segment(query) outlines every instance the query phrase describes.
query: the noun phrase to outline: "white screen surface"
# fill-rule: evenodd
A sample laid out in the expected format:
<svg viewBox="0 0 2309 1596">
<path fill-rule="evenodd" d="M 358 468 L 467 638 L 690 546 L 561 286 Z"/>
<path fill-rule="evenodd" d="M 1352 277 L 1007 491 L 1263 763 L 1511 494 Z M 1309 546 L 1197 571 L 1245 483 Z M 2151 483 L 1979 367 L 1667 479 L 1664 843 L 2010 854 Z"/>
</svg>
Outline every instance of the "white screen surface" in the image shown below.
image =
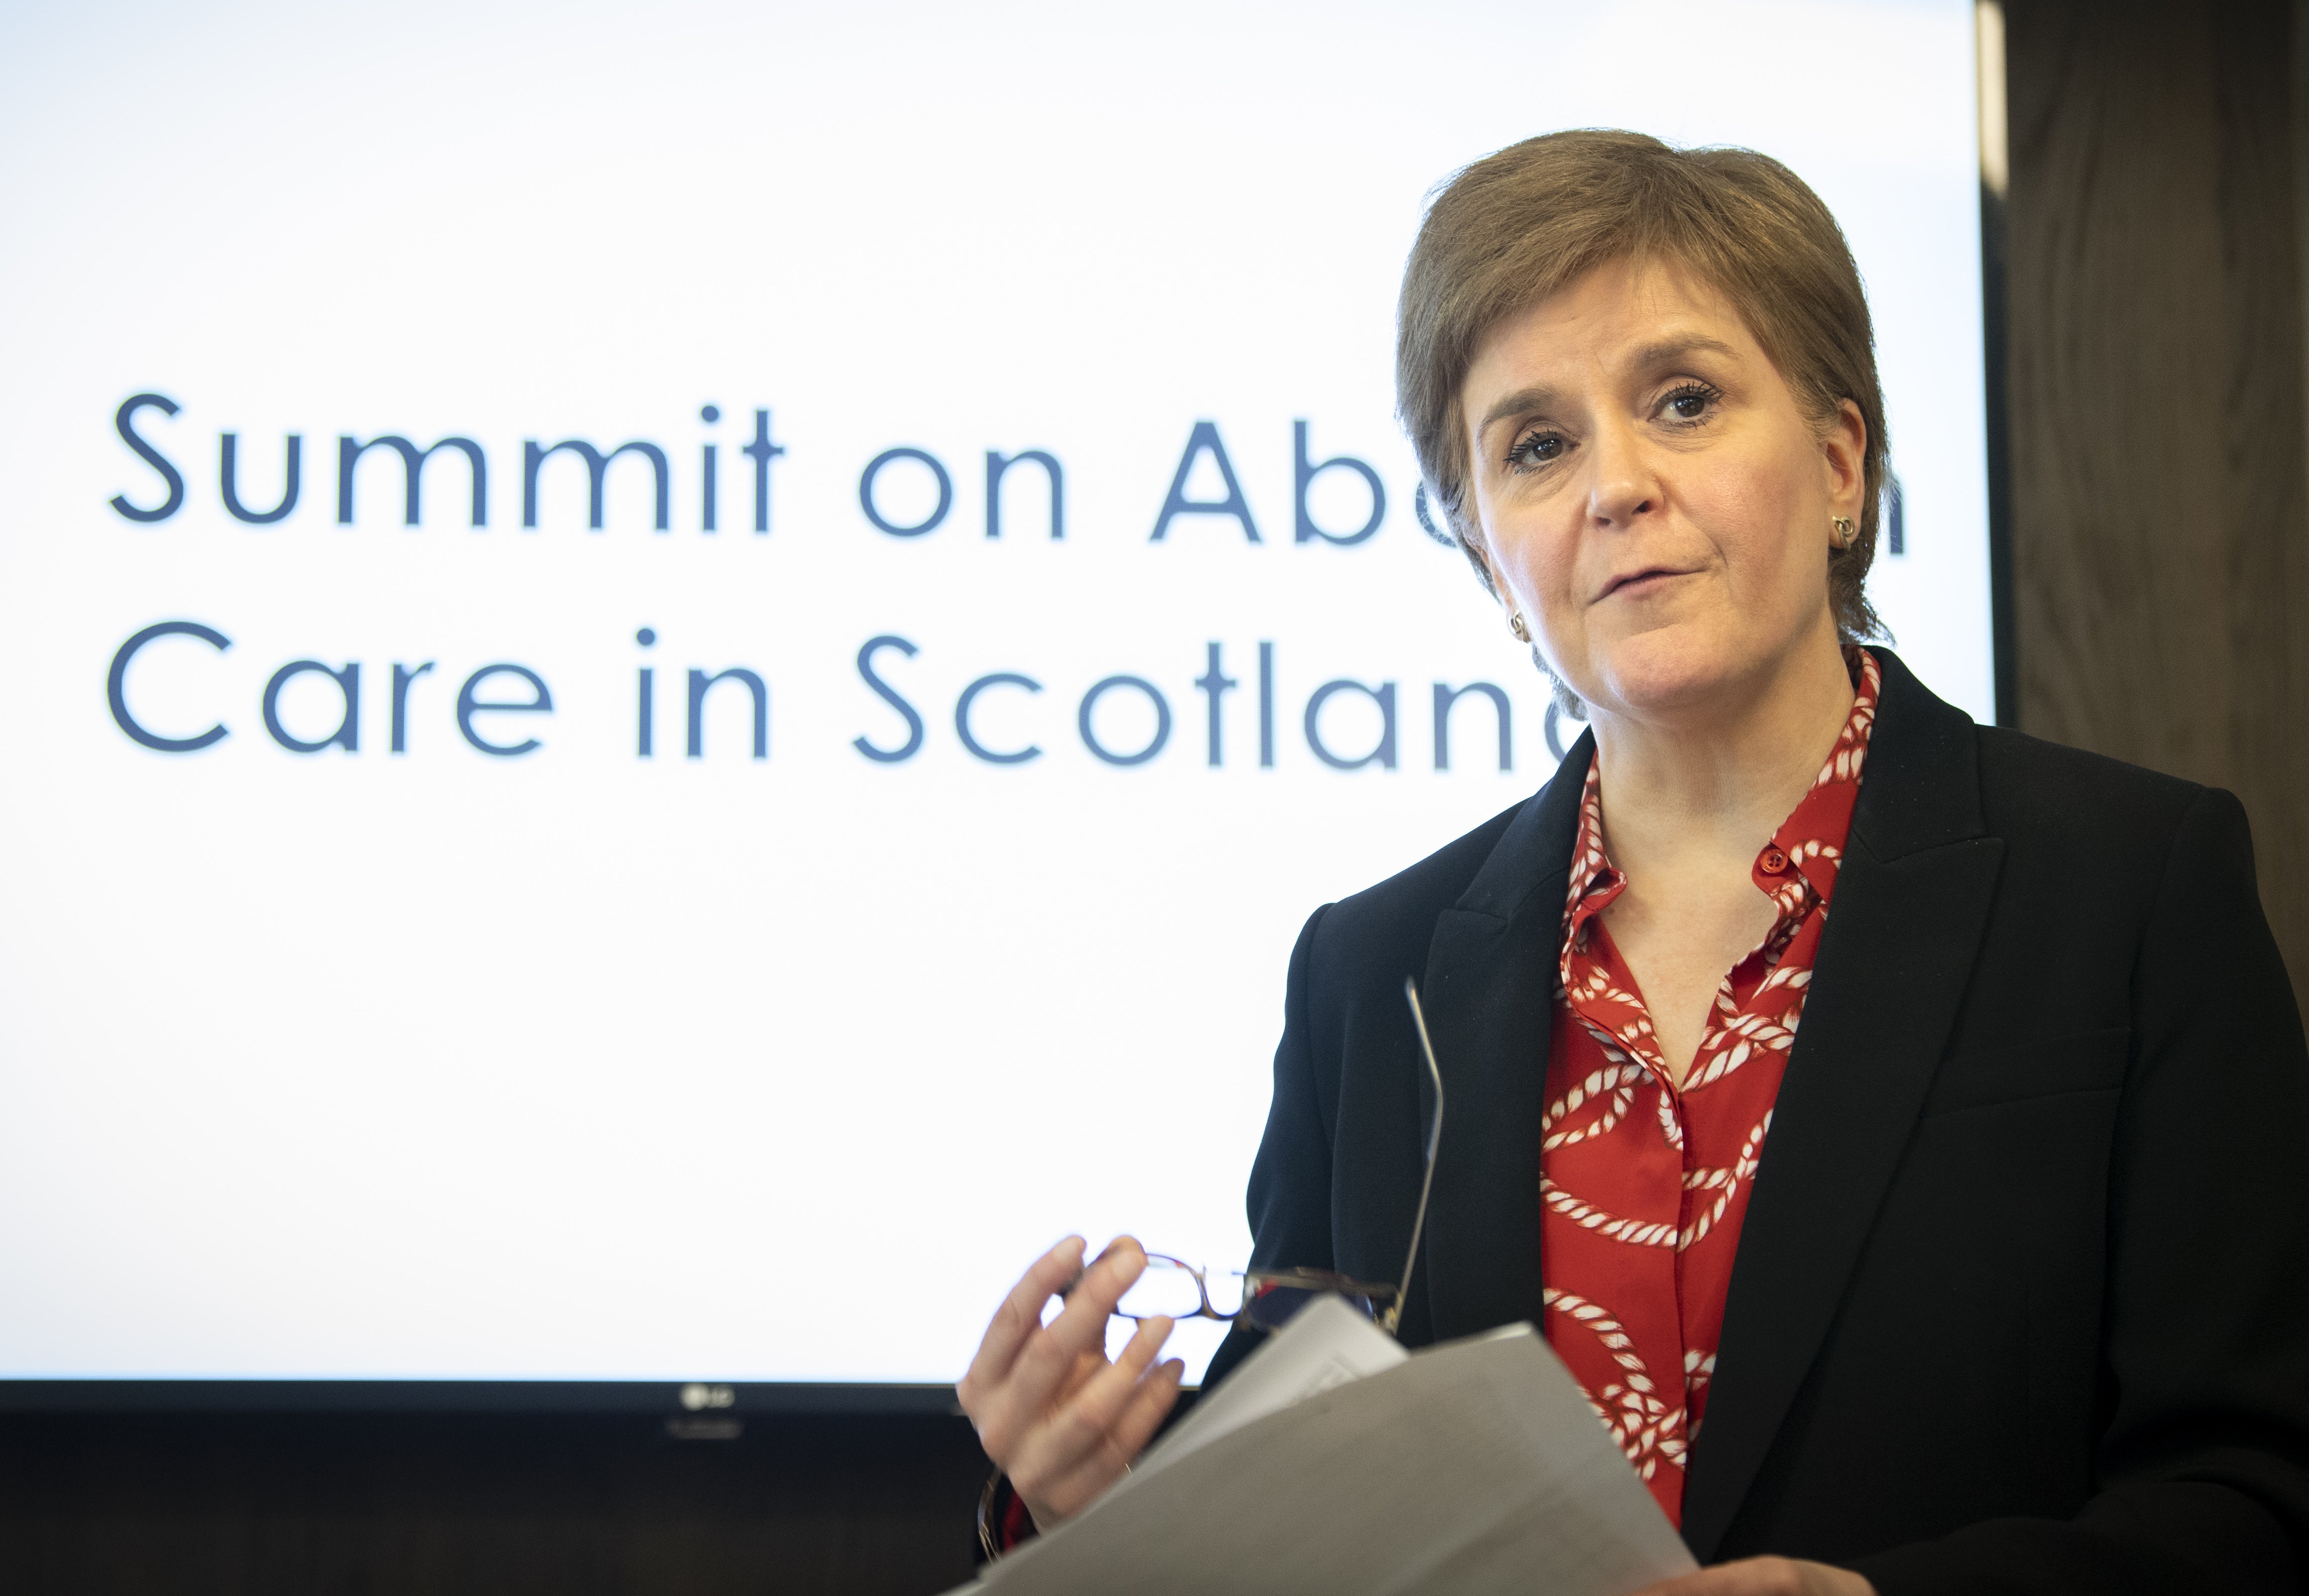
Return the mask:
<svg viewBox="0 0 2309 1596">
<path fill-rule="evenodd" d="M 0 1376 L 943 1381 L 958 1374 L 1008 1281 L 1059 1234 L 1117 1232 L 1224 1269 L 1248 1255 L 1241 1190 L 1263 1120 L 1288 950 L 1310 910 L 1402 868 L 1532 790 L 1550 771 L 1544 686 L 1458 556 L 1419 529 L 1411 454 L 1391 419 L 1392 301 L 1424 192 L 1460 163 L 1540 130 L 1596 124 L 1760 149 L 1790 162 L 1840 217 L 1872 292 L 1903 518 L 1871 592 L 1923 679 L 1983 720 L 1992 710 L 1970 4 L 1341 4 L 71 7 L 0 19 Z M 415 527 L 390 445 L 359 455 L 344 524 L 340 439 L 469 440 L 486 467 L 480 529 L 463 452 L 429 456 Z M 1488 696 L 1458 698 L 1439 770 L 1434 687 L 1492 683 L 1512 708 L 1509 770 Z M 989 452 L 1058 463 L 1064 536 L 1041 461 L 1010 464 L 989 537 Z M 1305 495 L 1319 535 L 1301 539 L 1294 423 L 1319 472 Z M 145 393 L 127 424 L 183 480 L 172 513 L 168 484 L 115 424 Z M 642 669 L 652 671 L 652 754 L 639 754 Z M 745 448 L 767 411 L 766 493 Z"/>
</svg>

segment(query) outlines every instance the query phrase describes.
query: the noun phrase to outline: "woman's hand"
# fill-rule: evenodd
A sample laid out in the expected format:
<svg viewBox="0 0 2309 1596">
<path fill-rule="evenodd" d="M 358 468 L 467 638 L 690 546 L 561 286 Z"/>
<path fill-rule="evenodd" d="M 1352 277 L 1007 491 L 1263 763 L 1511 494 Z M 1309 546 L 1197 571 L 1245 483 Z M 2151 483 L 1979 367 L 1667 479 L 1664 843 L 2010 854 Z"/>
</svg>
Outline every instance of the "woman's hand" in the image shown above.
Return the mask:
<svg viewBox="0 0 2309 1596">
<path fill-rule="evenodd" d="M 1639 1592 L 1637 1596 L 1876 1596 L 1873 1585 L 1859 1574 L 1821 1564 L 1775 1557 L 1760 1557 L 1723 1564 L 1661 1583 Z"/>
<path fill-rule="evenodd" d="M 1042 1528 L 1046 1530 L 1082 1511 L 1127 1471 L 1175 1403 L 1184 1367 L 1180 1360 L 1154 1361 L 1172 1325 L 1164 1316 L 1145 1321 L 1113 1363 L 1103 1355 L 1107 1324 L 1115 1306 L 1146 1267 L 1145 1254 L 1134 1238 L 1116 1239 L 1086 1272 L 1081 1267 L 1085 1244 L 1079 1237 L 1064 1240 L 1031 1266 L 998 1311 L 956 1393 L 987 1451 Z M 1058 1316 L 1046 1326 L 1040 1320 L 1047 1301 L 1081 1275 Z"/>
</svg>

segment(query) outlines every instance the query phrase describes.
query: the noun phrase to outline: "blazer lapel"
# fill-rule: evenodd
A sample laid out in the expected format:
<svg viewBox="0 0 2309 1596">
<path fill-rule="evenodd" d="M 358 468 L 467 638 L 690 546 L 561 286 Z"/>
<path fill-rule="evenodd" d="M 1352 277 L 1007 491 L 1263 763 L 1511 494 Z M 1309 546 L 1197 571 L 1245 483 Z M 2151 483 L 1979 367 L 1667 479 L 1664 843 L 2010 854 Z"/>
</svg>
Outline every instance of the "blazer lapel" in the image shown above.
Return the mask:
<svg viewBox="0 0 2309 1596">
<path fill-rule="evenodd" d="M 1888 651 L 1877 650 L 1884 683 L 1853 825 L 1815 971 L 1738 1245 L 1708 1410 L 1691 1454 L 1682 1531 L 1697 1557 L 1709 1561 L 1734 1519 L 1827 1333 L 1872 1221 L 1910 1137 L 1969 976 L 2001 867 L 2002 841 L 1986 834 L 1979 807 L 1976 730 L 1968 719 L 1926 691 Z"/>
<path fill-rule="evenodd" d="M 1443 1340 L 1524 1320 L 1541 1321 L 1538 1145 L 1556 964 L 1580 793 L 1594 751 L 1593 732 L 1581 735 L 1548 785 L 1526 804 L 1458 900 L 1437 919 L 1422 988 L 1422 1001 L 1445 1087 L 1445 1114 L 1422 1263 L 1434 1335 Z M 1432 1114 L 1432 1088 L 1422 1082 L 1423 1109 Z"/>
</svg>

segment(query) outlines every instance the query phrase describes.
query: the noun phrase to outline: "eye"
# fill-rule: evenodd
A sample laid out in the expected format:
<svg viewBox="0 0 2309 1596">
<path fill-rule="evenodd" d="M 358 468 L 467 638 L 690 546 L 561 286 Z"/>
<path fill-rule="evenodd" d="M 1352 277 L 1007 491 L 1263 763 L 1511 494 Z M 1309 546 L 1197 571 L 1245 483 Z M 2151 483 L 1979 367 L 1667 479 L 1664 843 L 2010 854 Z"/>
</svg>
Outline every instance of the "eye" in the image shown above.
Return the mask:
<svg viewBox="0 0 2309 1596">
<path fill-rule="evenodd" d="M 1565 451 L 1566 442 L 1560 434 L 1544 430 L 1535 430 L 1522 436 L 1508 452 L 1508 463 L 1513 469 L 1530 470 L 1560 458 Z"/>
<path fill-rule="evenodd" d="M 1721 393 L 1708 384 L 1691 383 L 1673 390 L 1662 402 L 1662 412 L 1665 418 L 1676 421 L 1690 423 L 1705 421 Z"/>
</svg>

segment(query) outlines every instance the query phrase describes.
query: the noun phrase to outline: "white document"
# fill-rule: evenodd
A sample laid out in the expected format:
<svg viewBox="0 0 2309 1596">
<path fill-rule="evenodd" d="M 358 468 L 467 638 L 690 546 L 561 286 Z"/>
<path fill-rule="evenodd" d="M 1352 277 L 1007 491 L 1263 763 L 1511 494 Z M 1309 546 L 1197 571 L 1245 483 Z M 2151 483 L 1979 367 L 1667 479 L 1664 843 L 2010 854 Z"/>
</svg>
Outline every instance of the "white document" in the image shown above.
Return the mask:
<svg viewBox="0 0 2309 1596">
<path fill-rule="evenodd" d="M 1320 1392 L 1398 1366 L 1411 1357 L 1399 1343 L 1342 1298 L 1325 1295 L 1308 1304 L 1140 1459 L 1124 1484 L 1146 1478 L 1223 1436 Z"/>
<path fill-rule="evenodd" d="M 1385 1596 L 1423 1590 L 1480 1596 L 1624 1596 L 1697 1566 L 1559 1361 L 1528 1324 L 1413 1353 L 1386 1356 L 1349 1329 L 1386 1341 L 1373 1327 L 1316 1320 L 1294 1334 L 1320 1303 L 1296 1317 L 1090 1511 L 996 1564 L 975 1588 L 986 1596 L 1074 1596 L 1079 1592 L 1314 1592 L 1320 1596 Z"/>
</svg>

